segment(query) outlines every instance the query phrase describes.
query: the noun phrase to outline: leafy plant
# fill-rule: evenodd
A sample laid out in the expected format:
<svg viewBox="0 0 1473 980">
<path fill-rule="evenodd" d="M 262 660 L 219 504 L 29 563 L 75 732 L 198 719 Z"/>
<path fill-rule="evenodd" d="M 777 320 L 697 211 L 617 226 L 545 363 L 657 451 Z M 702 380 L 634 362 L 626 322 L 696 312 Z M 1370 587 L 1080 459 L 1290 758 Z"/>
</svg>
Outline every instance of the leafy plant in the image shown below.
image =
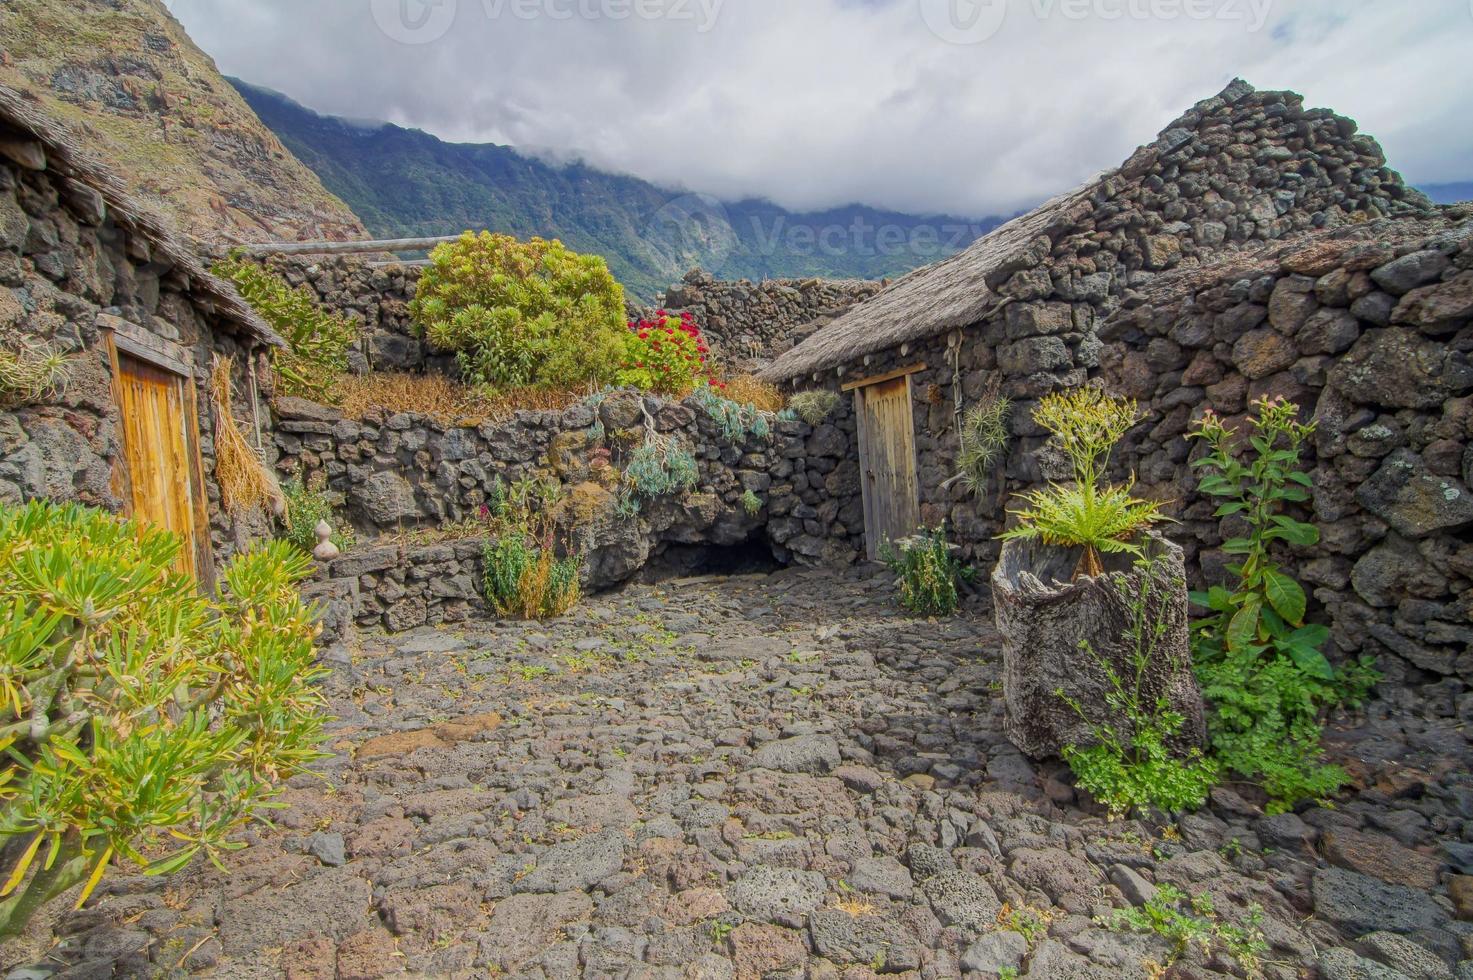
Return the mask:
<svg viewBox="0 0 1473 980">
<path fill-rule="evenodd" d="M 14 407 L 38 402 L 50 395 L 64 392 L 70 376 L 70 363 L 66 355 L 49 345 L 27 338 L 23 338 L 16 341 L 10 348 L 0 347 L 0 407 Z"/>
<path fill-rule="evenodd" d="M 309 558 L 317 546 L 316 527 L 322 521 L 327 521 L 334 529 L 330 539 L 344 554 L 353 546 L 354 538 L 351 528 L 345 524 L 340 527 L 335 517 L 330 499 L 324 491 L 309 488 L 299 477 L 282 487 L 285 504 L 284 530 L 281 537 Z"/>
<path fill-rule="evenodd" d="M 915 535 L 884 546 L 881 559 L 897 574 L 901 605 L 919 615 L 942 616 L 955 614 L 960 606 L 959 584 L 972 581 L 976 575 L 975 569 L 964 566 L 955 556 L 956 545 L 949 544 L 944 527 L 925 529 Z"/>
<path fill-rule="evenodd" d="M 749 517 L 755 518 L 760 512 L 763 506 L 763 502 L 759 496 L 753 491 L 749 489 L 744 491 L 740 501 L 744 510 Z"/>
<path fill-rule="evenodd" d="M 964 415 L 960 431 L 960 446 L 957 460 L 958 476 L 965 488 L 974 495 L 982 496 L 995 465 L 1005 453 L 1011 434 L 1009 423 L 1012 407 L 1012 401 L 994 388 L 988 392 Z"/>
<path fill-rule="evenodd" d="M 19 508 L 0 505 L 0 743 L 7 747 L 0 773 L 0 849 L 13 863 L 0 890 L 0 936 L 15 936 L 42 905 L 79 883 L 84 903 L 111 863 L 128 861 L 152 876 L 174 872 L 202 853 L 218 866 L 220 853 L 245 846 L 233 836 L 243 824 L 263 817 L 281 782 L 319 757 L 325 703 L 312 684 L 326 672 L 315 663 L 315 611 L 301 602 L 296 586 L 310 573 L 309 561 L 280 541 L 233 559 L 223 571 L 221 592 L 212 600 L 199 593 L 195 582 L 173 570 L 182 544 L 174 535 L 90 509 L 36 502 Z"/>
<path fill-rule="evenodd" d="M 529 386 L 561 388 L 591 382 L 609 381 L 620 364 L 625 342 L 623 292 L 601 257 L 574 253 L 558 241 L 535 238 L 523 243 L 507 235 L 468 232 L 457 241 L 434 248 L 410 307 L 411 317 L 436 349 L 455 352 L 466 381 L 499 388 Z"/>
<path fill-rule="evenodd" d="M 483 553 L 485 569 L 485 595 L 499 614 L 540 620 L 559 617 L 578 604 L 580 596 L 579 574 L 581 563 L 576 556 L 556 558 L 550 534 L 533 545 L 525 533 L 511 529 L 487 544 Z"/>
<path fill-rule="evenodd" d="M 623 481 L 635 495 L 648 499 L 693 490 L 699 482 L 699 470 L 694 455 L 671 438 L 650 438 L 633 453 L 623 473 Z"/>
<path fill-rule="evenodd" d="M 711 381 L 707 360 L 709 349 L 691 314 L 686 312 L 676 316 L 660 309 L 654 318 L 629 321 L 622 363 L 616 376 L 619 384 L 657 393 L 682 396 Z"/>
<path fill-rule="evenodd" d="M 1194 748 L 1183 759 L 1173 753 L 1167 743 L 1182 730 L 1186 718 L 1174 711 L 1165 695 L 1152 699 L 1142 690 L 1145 679 L 1169 624 L 1151 614 L 1160 604 L 1154 600 L 1163 592 L 1182 587 L 1159 562 L 1138 562 L 1144 587 L 1138 592 L 1124 597 L 1130 616 L 1125 635 L 1129 650 L 1130 675 L 1125 678 L 1085 643 L 1081 652 L 1093 658 L 1105 674 L 1109 687 L 1104 698 L 1107 715 L 1126 719 L 1125 731 L 1108 722 L 1091 723 L 1083 705 L 1060 689 L 1057 693 L 1090 727 L 1093 745 L 1064 747 L 1062 755 L 1081 785 L 1118 817 L 1137 807 L 1154 807 L 1169 811 L 1199 808 L 1217 780 L 1217 766 Z"/>
<path fill-rule="evenodd" d="M 1111 929 L 1156 934 L 1172 943 L 1171 959 L 1164 966 L 1169 969 L 1191 946 L 1198 945 L 1208 956 L 1219 946 L 1250 975 L 1257 972 L 1263 955 L 1269 948 L 1261 930 L 1262 910 L 1257 905 L 1251 908 L 1246 926 L 1236 926 L 1219 920 L 1210 895 L 1204 893 L 1190 899 L 1183 891 L 1169 884 L 1157 885 L 1155 894 L 1140 907 L 1117 910 L 1106 923 Z"/>
<path fill-rule="evenodd" d="M 1041 540 L 1048 545 L 1084 548 L 1074 572 L 1074 579 L 1103 574 L 1102 552 L 1144 554 L 1131 540 L 1153 524 L 1167 520 L 1158 502 L 1133 497 L 1133 484 L 1113 485 L 1103 483 L 1113 448 L 1140 419 L 1135 401 L 1114 398 L 1093 387 L 1046 395 L 1035 409 L 1034 420 L 1052 433 L 1071 462 L 1074 476 L 1073 485 L 1056 484 L 1023 494 L 1029 508 L 1012 512 L 1019 520 L 1018 526 L 1000 536 L 1004 539 Z"/>
<path fill-rule="evenodd" d="M 841 399 L 839 393 L 825 389 L 817 389 L 794 394 L 789 400 L 789 406 L 803 421 L 812 426 L 816 426 L 827 420 L 838 406 Z"/>
<path fill-rule="evenodd" d="M 1194 626 L 1193 644 L 1198 673 L 1213 709 L 1212 732 L 1214 750 L 1225 765 L 1264 784 L 1278 808 L 1333 792 L 1345 779 L 1343 771 L 1322 764 L 1319 716 L 1330 706 L 1364 696 L 1377 678 L 1367 659 L 1336 672 L 1320 649 L 1330 636 L 1327 627 L 1306 623 L 1307 593 L 1274 556 L 1274 545 L 1309 546 L 1319 542 L 1318 529 L 1285 513 L 1287 506 L 1308 502 L 1313 481 L 1300 467 L 1304 445 L 1316 427 L 1298 421 L 1299 407 L 1281 398 L 1255 401 L 1246 453 L 1237 444 L 1236 433 L 1208 410 L 1187 436 L 1205 443 L 1210 451 L 1191 465 L 1204 471 L 1198 489 L 1225 501 L 1215 512 L 1219 518 L 1235 517 L 1245 524 L 1248 536 L 1227 540 L 1223 551 L 1240 559 L 1227 570 L 1238 579 L 1234 589 L 1216 586 L 1191 598 L 1211 612 Z"/>
<path fill-rule="evenodd" d="M 696 391 L 694 398 L 720 428 L 723 436 L 729 442 L 740 442 L 749 436 L 764 440 L 771 438 L 771 425 L 767 413 L 750 404 L 744 404 L 718 394 L 719 388 L 704 388 Z"/>
<path fill-rule="evenodd" d="M 496 534 L 483 548 L 484 594 L 498 614 L 538 620 L 559 617 L 575 606 L 581 597 L 579 578 L 582 560 L 574 553 L 558 558 L 555 545 L 555 522 L 550 512 L 563 492 L 559 484 L 528 478 L 518 480 L 507 488 L 497 479 L 503 490 L 498 514 L 488 504 L 484 514 Z"/>
<path fill-rule="evenodd" d="M 1305 624 L 1307 593 L 1272 556 L 1269 549 L 1277 540 L 1296 547 L 1318 544 L 1319 530 L 1282 512 L 1286 505 L 1309 501 L 1312 479 L 1299 468 L 1304 443 L 1316 427 L 1297 422 L 1298 406 L 1281 399 L 1264 399 L 1254 403 L 1255 414 L 1249 420 L 1255 431 L 1248 441 L 1254 456 L 1246 463 L 1239 460 L 1233 442 L 1235 434 L 1209 409 L 1187 437 L 1205 442 L 1211 451 L 1190 465 L 1203 470 L 1199 491 L 1228 501 L 1216 509 L 1215 517 L 1240 516 L 1248 528 L 1248 536 L 1225 541 L 1222 551 L 1242 558 L 1227 569 L 1240 580 L 1235 590 L 1215 587 L 1207 593 L 1195 593 L 1193 599 L 1215 612 L 1198 626 L 1207 642 L 1220 642 L 1227 652 L 1241 652 L 1257 646 L 1261 652 L 1271 648 L 1294 661 L 1307 674 L 1325 681 L 1334 680 L 1334 670 L 1319 648 L 1328 638 L 1328 628 Z"/>
<path fill-rule="evenodd" d="M 292 288 L 278 275 L 238 254 L 233 254 L 213 267 L 215 274 L 233 283 L 243 299 L 286 341 L 287 347 L 273 353 L 279 393 L 324 401 L 332 399 L 335 379 L 347 369 L 347 351 L 358 340 L 358 330 L 348 319 L 322 309 L 306 284 Z"/>
</svg>

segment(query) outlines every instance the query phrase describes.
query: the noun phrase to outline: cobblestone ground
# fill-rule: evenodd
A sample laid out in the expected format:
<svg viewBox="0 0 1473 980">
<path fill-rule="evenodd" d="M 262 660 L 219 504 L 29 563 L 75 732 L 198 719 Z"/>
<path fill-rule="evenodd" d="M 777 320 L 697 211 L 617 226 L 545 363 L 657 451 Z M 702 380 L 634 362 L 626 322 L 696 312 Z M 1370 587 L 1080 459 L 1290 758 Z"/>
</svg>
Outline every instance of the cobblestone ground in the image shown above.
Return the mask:
<svg viewBox="0 0 1473 980">
<path fill-rule="evenodd" d="M 62 917 L 48 964 L 68 977 L 205 974 L 223 977 L 372 978 L 386 976 L 861 978 L 879 975 L 1067 978 L 1248 975 L 1232 957 L 1236 926 L 1262 931 L 1261 973 L 1274 978 L 1473 978 L 1469 949 L 1470 878 L 1473 796 L 1462 729 L 1386 718 L 1335 732 L 1334 744 L 1367 788 L 1337 807 L 1266 818 L 1234 791 L 1218 790 L 1210 810 L 1175 822 L 1105 821 L 1088 802 L 1082 810 L 1064 769 L 1029 764 L 1002 737 L 999 644 L 983 613 L 932 623 L 901 616 L 884 575 L 787 571 L 769 576 L 682 580 L 596 597 L 556 624 L 485 624 L 365 640 L 331 683 L 337 721 L 321 779 L 295 779 L 276 829 L 257 832 L 249 849 L 228 856 L 228 875 L 202 865 L 172 879 L 110 878 L 94 908 Z M 1197 900 L 1170 938 L 1109 928 L 1116 911 L 1142 905 L 1168 883 Z"/>
</svg>

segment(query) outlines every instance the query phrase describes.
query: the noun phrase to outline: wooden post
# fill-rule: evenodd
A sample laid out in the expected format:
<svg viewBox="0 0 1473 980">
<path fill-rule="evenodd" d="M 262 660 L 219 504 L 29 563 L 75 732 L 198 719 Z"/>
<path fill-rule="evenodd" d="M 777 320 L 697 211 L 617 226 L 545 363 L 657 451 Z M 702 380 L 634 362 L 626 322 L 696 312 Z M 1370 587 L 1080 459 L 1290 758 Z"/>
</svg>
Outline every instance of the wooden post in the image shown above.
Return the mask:
<svg viewBox="0 0 1473 980">
<path fill-rule="evenodd" d="M 429 250 L 438 245 L 458 241 L 461 235 L 385 240 L 340 242 L 336 241 L 267 243 L 243 245 L 242 249 L 246 254 L 254 256 L 279 255 L 336 255 Z"/>
</svg>

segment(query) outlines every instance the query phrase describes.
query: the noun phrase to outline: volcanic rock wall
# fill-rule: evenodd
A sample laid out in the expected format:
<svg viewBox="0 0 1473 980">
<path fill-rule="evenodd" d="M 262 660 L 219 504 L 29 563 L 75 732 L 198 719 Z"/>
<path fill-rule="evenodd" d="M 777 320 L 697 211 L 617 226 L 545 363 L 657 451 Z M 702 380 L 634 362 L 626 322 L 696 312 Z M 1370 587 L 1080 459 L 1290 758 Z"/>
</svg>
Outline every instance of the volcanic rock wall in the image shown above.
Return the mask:
<svg viewBox="0 0 1473 980">
<path fill-rule="evenodd" d="M 820 280 L 719 281 L 696 269 L 667 292 L 665 309 L 679 311 L 689 310 L 708 337 L 718 362 L 734 373 L 750 370 L 789 348 L 832 317 L 879 290 L 883 284 L 861 280 L 832 281 Z M 363 341 L 353 359 L 357 370 L 398 371 L 453 370 L 454 359 L 432 351 L 414 330 L 408 310 L 422 271 L 420 267 L 395 264 L 376 266 L 354 257 L 314 258 L 276 256 L 266 262 L 293 285 L 306 283 L 324 306 L 345 315 L 362 327 Z M 631 308 L 631 315 L 647 315 L 654 310 Z"/>
<path fill-rule="evenodd" d="M 1122 462 L 1138 473 L 1147 493 L 1173 502 L 1184 523 L 1173 534 L 1194 550 L 1205 581 L 1221 581 L 1226 558 L 1218 546 L 1241 531 L 1234 518 L 1214 519 L 1215 502 L 1197 495 L 1188 460 L 1202 453 L 1183 438 L 1191 421 L 1209 407 L 1241 429 L 1250 402 L 1261 397 L 1286 397 L 1319 423 L 1307 460 L 1314 482 L 1311 518 L 1322 534 L 1319 546 L 1293 550 L 1292 566 L 1312 588 L 1343 655 L 1378 654 L 1392 692 L 1417 686 L 1416 707 L 1442 716 L 1473 709 L 1466 687 L 1473 674 L 1473 424 L 1473 220 L 1428 235 L 1404 225 L 1332 237 L 1301 248 L 1278 248 L 1158 283 L 1109 322 L 1100 333 L 1105 345 L 1097 375 L 1109 389 L 1141 400 L 1149 421 L 1131 435 Z"/>
<path fill-rule="evenodd" d="M 729 436 L 697 399 L 677 403 L 618 392 L 556 412 L 522 412 L 508 420 L 471 427 L 446 427 L 422 416 L 404 413 L 352 421 L 334 410 L 297 399 L 279 401 L 276 443 L 282 469 L 327 489 L 358 532 L 360 544 L 329 567 L 326 577 L 338 583 L 317 598 L 351 601 L 340 616 L 397 629 L 460 619 L 485 608 L 480 599 L 479 540 L 413 548 L 405 532 L 476 520 L 493 496 L 493 485 L 531 478 L 558 483 L 565 493 L 554 511 L 560 542 L 583 556 L 585 586 L 597 589 L 626 581 L 670 545 L 732 546 L 754 540 L 768 545 L 778 560 L 819 556 L 823 542 L 809 534 L 819 528 L 805 520 L 814 486 L 839 465 L 840 441 L 827 443 L 835 456 L 824 456 L 806 423 L 771 419 L 769 432 Z M 649 438 L 649 424 L 660 438 L 673 440 L 696 457 L 700 479 L 693 491 L 642 501 L 638 515 L 619 512 L 615 480 L 632 452 Z M 759 506 L 750 512 L 744 497 L 749 490 Z"/>
</svg>

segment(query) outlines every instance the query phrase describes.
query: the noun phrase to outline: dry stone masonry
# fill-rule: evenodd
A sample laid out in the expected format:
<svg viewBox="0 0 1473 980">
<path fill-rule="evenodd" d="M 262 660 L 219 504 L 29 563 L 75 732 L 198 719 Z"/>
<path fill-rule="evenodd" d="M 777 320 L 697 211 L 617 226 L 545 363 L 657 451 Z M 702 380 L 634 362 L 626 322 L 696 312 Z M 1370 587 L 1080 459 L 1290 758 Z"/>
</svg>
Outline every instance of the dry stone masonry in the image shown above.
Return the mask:
<svg viewBox="0 0 1473 980">
<path fill-rule="evenodd" d="M 1295 553 L 1295 565 L 1313 589 L 1344 655 L 1379 654 L 1388 694 L 1421 713 L 1467 716 L 1473 705 L 1467 687 L 1473 672 L 1473 422 L 1473 220 L 1431 221 L 1363 225 L 1301 246 L 1278 246 L 1165 279 L 1135 297 L 1101 331 L 1105 344 L 1099 375 L 1111 389 L 1141 400 L 1149 418 L 1130 438 L 1124 458 L 1154 496 L 1190 504 L 1176 508 L 1184 523 L 1175 535 L 1194 551 L 1204 579 L 1217 580 L 1227 559 L 1216 547 L 1234 533 L 1231 519 L 1213 519 L 1214 505 L 1194 495 L 1185 428 L 1206 407 L 1240 426 L 1249 401 L 1264 396 L 1289 398 L 1319 420 L 1308 462 L 1315 483 L 1312 518 L 1323 534 L 1320 545 Z"/>
<path fill-rule="evenodd" d="M 848 356 L 830 340 L 887 296 L 860 306 L 768 369 L 794 387 L 827 386 L 924 364 L 911 378 L 922 519 L 928 526 L 947 522 L 978 566 L 992 568 L 1011 495 L 1069 472 L 1030 417 L 1041 394 L 1094 380 L 1142 402 L 1149 416 L 1115 459 L 1121 478 L 1133 472 L 1187 522 L 1171 532 L 1186 548 L 1193 583 L 1221 579 L 1223 528 L 1205 518 L 1214 508 L 1194 500 L 1186 427 L 1206 407 L 1239 419 L 1253 397 L 1281 394 L 1320 414 L 1315 518 L 1326 540 L 1301 560 L 1341 651 L 1381 653 L 1393 682 L 1432 685 L 1415 696 L 1421 710 L 1446 715 L 1473 710 L 1467 686 L 1469 635 L 1467 528 L 1473 525 L 1465 397 L 1473 390 L 1467 280 L 1470 216 L 1466 211 L 1434 208 L 1389 169 L 1376 142 L 1328 110 L 1307 109 L 1293 92 L 1259 92 L 1237 81 L 1218 96 L 1200 103 L 1115 171 L 1019 220 L 952 259 L 891 288 L 916 290 L 911 309 L 943 308 L 962 289 L 979 313 L 861 355 L 866 338 L 885 334 L 894 325 L 875 316 L 845 337 Z M 954 482 L 960 412 L 995 383 L 1013 400 L 1013 444 L 997 486 L 977 500 Z M 836 518 L 857 513 L 858 473 L 850 468 L 822 505 L 828 554 L 862 555 L 863 524 Z M 848 396 L 831 425 L 853 446 L 855 423 Z M 807 355 L 826 346 L 839 351 L 822 358 Z"/>
<path fill-rule="evenodd" d="M 837 314 L 882 289 L 882 282 L 816 280 L 719 281 L 697 268 L 667 292 L 664 309 L 691 312 L 707 336 L 718 361 L 733 372 L 747 371 L 783 352 Z M 431 350 L 415 330 L 408 311 L 422 271 L 420 267 L 400 264 L 376 265 L 355 257 L 313 258 L 273 256 L 266 263 L 294 285 L 306 284 L 325 307 L 344 315 L 360 326 L 365 339 L 353 358 L 354 370 L 398 371 L 453 370 L 454 359 Z M 630 316 L 648 316 L 653 310 L 631 306 Z"/>
<path fill-rule="evenodd" d="M 735 546 L 753 540 L 766 544 L 778 559 L 817 558 L 823 552 L 822 527 L 812 519 L 826 476 L 839 468 L 844 441 L 816 434 L 802 421 L 772 420 L 770 434 L 729 438 L 696 398 L 677 403 L 625 393 L 597 397 L 561 412 L 520 412 L 509 420 L 472 427 L 447 427 L 409 412 L 352 421 L 336 410 L 299 399 L 277 400 L 276 446 L 281 469 L 330 491 L 363 543 L 327 567 L 331 584 L 318 597 L 348 604 L 337 617 L 399 630 L 430 623 L 459 621 L 485 608 L 480 597 L 479 540 L 414 548 L 402 546 L 403 533 L 476 519 L 492 498 L 497 481 L 504 486 L 525 478 L 555 481 L 565 494 L 556 514 L 559 526 L 583 558 L 586 587 L 599 590 L 626 581 L 671 545 Z M 659 436 L 674 440 L 694 454 L 700 471 L 699 485 L 691 493 L 644 502 L 637 517 L 618 513 L 609 462 L 617 466 L 645 440 L 647 414 Z M 758 512 L 749 514 L 742 501 L 749 490 L 762 504 Z"/>
</svg>

